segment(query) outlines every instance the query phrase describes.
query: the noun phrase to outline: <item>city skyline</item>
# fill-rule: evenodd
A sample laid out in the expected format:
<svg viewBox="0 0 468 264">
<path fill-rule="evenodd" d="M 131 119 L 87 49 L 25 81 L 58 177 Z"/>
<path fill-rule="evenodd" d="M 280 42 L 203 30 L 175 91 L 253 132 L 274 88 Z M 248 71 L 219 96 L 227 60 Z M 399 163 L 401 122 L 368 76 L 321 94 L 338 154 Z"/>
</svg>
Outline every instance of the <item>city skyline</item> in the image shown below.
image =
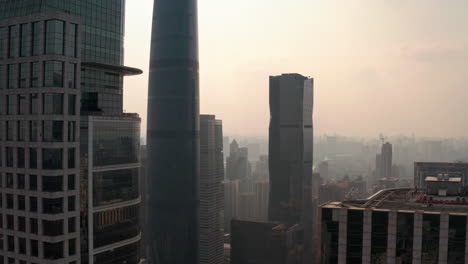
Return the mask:
<svg viewBox="0 0 468 264">
<path fill-rule="evenodd" d="M 215 114 L 225 121 L 225 135 L 268 136 L 268 76 L 288 72 L 307 72 L 316 79 L 316 135 L 329 134 L 374 137 L 381 133 L 388 135 L 413 134 L 424 136 L 462 136 L 468 132 L 468 126 L 457 122 L 463 118 L 467 78 L 466 70 L 468 61 L 467 37 L 468 24 L 464 22 L 464 12 L 468 7 L 468 2 L 461 0 L 445 2 L 434 0 L 425 1 L 417 0 L 375 1 L 361 0 L 349 2 L 296 0 L 292 1 L 254 1 L 241 0 L 228 5 L 226 1 L 204 1 L 200 3 L 201 112 Z M 144 69 L 145 73 L 140 77 L 126 78 L 125 109 L 130 112 L 139 112 L 145 122 L 150 26 L 152 0 L 143 0 L 136 2 L 127 1 L 126 64 Z M 358 122 L 365 125 L 352 126 Z M 268 4 L 268 10 L 261 7 Z"/>
</svg>

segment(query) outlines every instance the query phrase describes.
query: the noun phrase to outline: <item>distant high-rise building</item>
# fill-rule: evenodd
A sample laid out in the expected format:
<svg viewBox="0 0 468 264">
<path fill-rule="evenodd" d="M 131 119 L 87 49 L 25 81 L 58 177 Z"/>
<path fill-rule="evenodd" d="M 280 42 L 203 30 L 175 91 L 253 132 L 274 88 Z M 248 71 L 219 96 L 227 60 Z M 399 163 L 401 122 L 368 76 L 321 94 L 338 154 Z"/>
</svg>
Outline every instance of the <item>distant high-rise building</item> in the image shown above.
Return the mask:
<svg viewBox="0 0 468 264">
<path fill-rule="evenodd" d="M 270 112 L 271 118 L 269 132 L 269 152 L 270 186 L 269 217 L 270 221 L 277 221 L 289 224 L 296 223 L 301 223 L 303 214 L 304 200 L 304 185 L 307 178 L 312 177 L 313 133 L 312 115 L 313 111 L 313 79 L 297 74 L 285 74 L 270 77 Z"/>
<path fill-rule="evenodd" d="M 269 159 L 267 155 L 261 155 L 255 164 L 255 170 L 252 176 L 256 180 L 269 180 L 269 167 L 268 163 Z"/>
<path fill-rule="evenodd" d="M 224 222 L 223 215 L 224 199 L 223 194 L 224 192 L 222 183 L 224 176 L 223 147 L 223 143 L 222 120 L 216 120 L 214 115 L 201 115 L 200 118 L 200 218 L 199 222 L 200 228 L 200 264 L 222 264 L 224 251 L 224 230 L 223 226 Z"/>
<path fill-rule="evenodd" d="M 239 208 L 238 219 L 243 220 L 251 220 L 251 221 L 255 220 L 256 214 L 255 210 L 256 208 L 255 204 L 256 194 L 253 192 L 241 192 L 239 195 Z"/>
<path fill-rule="evenodd" d="M 323 161 L 319 163 L 319 167 L 318 168 L 320 175 L 321 178 L 325 181 L 332 180 L 329 177 L 329 162 L 327 161 Z"/>
<path fill-rule="evenodd" d="M 382 145 L 381 158 L 381 169 L 382 173 L 381 174 L 382 178 L 387 178 L 392 177 L 392 168 L 393 164 L 392 157 L 392 144 L 391 144 L 387 142 L 388 143 L 386 143 Z"/>
<path fill-rule="evenodd" d="M 224 190 L 224 229 L 226 233 L 231 233 L 231 220 L 237 218 L 239 214 L 239 202 L 240 188 L 238 180 L 232 181 L 226 180 L 223 182 Z"/>
<path fill-rule="evenodd" d="M 240 148 L 236 140 L 232 140 L 234 141 L 230 144 L 230 154 L 228 158 L 227 157 L 226 170 L 227 180 L 242 180 L 249 179 L 251 175 L 251 167 L 249 161 L 249 153 L 247 148 Z"/>
<path fill-rule="evenodd" d="M 254 185 L 255 203 L 255 214 L 254 219 L 257 221 L 267 221 L 268 219 L 268 213 L 269 189 L 269 181 L 267 180 L 257 180 Z"/>
<path fill-rule="evenodd" d="M 18 200 L 3 214 L 9 223 L 18 223 L 18 230 L 7 224 L 3 227 L 11 233 L 5 239 L 11 253 L 1 254 L 0 263 L 105 263 L 123 263 L 135 264 L 140 262 L 139 246 L 141 237 L 139 221 L 140 211 L 139 172 L 140 119 L 137 114 L 123 114 L 123 76 L 140 74 L 141 70 L 123 66 L 123 49 L 125 6 L 125 0 L 106 1 L 98 4 L 83 0 L 44 1 L 16 0 L 0 0 L 0 66 L 0 108 L 6 108 L 0 112 L 0 127 L 7 127 L 8 132 L 0 144 L 0 148 L 5 150 L 6 165 L 0 168 L 1 174 L 7 168 L 6 179 L 11 193 L 6 194 L 6 201 Z M 102 14 L 107 14 L 107 19 L 102 20 Z M 21 193 L 11 192 L 17 188 Z"/>
<path fill-rule="evenodd" d="M 147 143 L 148 159 L 148 165 L 147 172 L 151 187 L 150 199 L 151 239 L 151 254 L 150 263 L 166 263 L 177 264 L 198 263 L 199 247 L 199 226 L 198 221 L 199 207 L 199 82 L 197 0 L 157 0 L 154 5 L 149 81 Z"/>
</svg>

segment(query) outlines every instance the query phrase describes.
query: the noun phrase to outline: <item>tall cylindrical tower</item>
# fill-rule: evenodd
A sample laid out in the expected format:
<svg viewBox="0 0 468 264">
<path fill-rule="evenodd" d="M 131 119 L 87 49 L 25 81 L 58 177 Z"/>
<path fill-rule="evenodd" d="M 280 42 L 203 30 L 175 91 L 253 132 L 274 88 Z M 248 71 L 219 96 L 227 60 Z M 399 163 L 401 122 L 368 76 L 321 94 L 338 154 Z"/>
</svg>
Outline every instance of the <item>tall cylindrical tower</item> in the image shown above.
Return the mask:
<svg viewBox="0 0 468 264">
<path fill-rule="evenodd" d="M 147 175 L 150 185 L 149 197 L 150 230 L 149 238 L 151 242 L 150 249 L 150 263 L 165 264 L 198 264 L 198 249 L 199 237 L 198 233 L 199 137 L 199 93 L 197 0 L 154 0 L 154 6 L 149 85 L 147 146 L 148 150 L 148 166 Z"/>
</svg>

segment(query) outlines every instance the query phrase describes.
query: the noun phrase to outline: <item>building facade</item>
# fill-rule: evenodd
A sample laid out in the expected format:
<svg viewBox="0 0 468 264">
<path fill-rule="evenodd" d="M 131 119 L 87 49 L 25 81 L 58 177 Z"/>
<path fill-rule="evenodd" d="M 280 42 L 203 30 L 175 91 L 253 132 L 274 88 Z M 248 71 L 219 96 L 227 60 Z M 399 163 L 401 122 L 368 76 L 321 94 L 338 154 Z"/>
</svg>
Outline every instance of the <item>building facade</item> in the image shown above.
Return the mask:
<svg viewBox="0 0 468 264">
<path fill-rule="evenodd" d="M 468 206 L 467 197 L 458 195 L 443 196 L 428 194 L 424 191 L 408 188 L 382 190 L 366 200 L 360 200 L 324 203 L 321 207 L 321 263 L 325 264 L 332 263 L 374 263 L 403 264 L 450 263 L 459 264 L 468 262 L 467 239 L 468 235 L 467 220 Z"/>
<path fill-rule="evenodd" d="M 468 163 L 452 163 L 430 162 L 416 162 L 414 165 L 414 186 L 420 188 L 424 188 L 426 185 L 425 181 L 426 177 L 436 177 L 439 175 L 447 175 L 450 177 L 457 177 L 461 178 L 462 184 L 462 188 L 468 185 Z"/>
<path fill-rule="evenodd" d="M 18 237 L 12 236 L 10 249 L 5 248 L 6 263 L 121 263 L 139 263 L 140 259 L 138 252 L 140 235 L 138 219 L 140 199 L 138 184 L 139 180 L 139 160 L 140 120 L 138 115 L 123 114 L 123 76 L 141 74 L 140 70 L 123 66 L 123 48 L 125 0 L 116 0 L 101 2 L 85 0 L 44 1 L 22 0 L 1 0 L 0 5 L 1 32 L 5 32 L 2 47 L 8 50 L 0 64 L 5 64 L 6 70 L 0 69 L 0 80 L 10 87 L 2 95 L 9 103 L 5 113 L 10 113 L 15 107 L 19 117 L 14 128 L 11 117 L 2 118 L 10 131 L 15 133 L 16 151 L 5 141 L 0 143 L 12 157 L 23 157 L 29 162 L 23 166 L 35 171 L 24 171 L 23 176 L 12 176 L 22 187 L 24 181 L 31 192 L 18 199 L 20 206 L 10 209 L 22 213 L 24 203 L 31 213 L 18 219 L 21 224 L 13 229 L 21 233 Z M 15 171 L 23 167 L 22 162 L 8 162 Z M 15 94 L 16 100 L 9 94 Z"/>
<path fill-rule="evenodd" d="M 79 76 L 80 58 L 79 54 L 78 31 L 81 25 L 77 18 L 67 14 L 53 12 L 6 18 L 8 13 L 12 11 L 5 1 L 0 1 L 0 17 L 4 18 L 0 23 L 0 126 L 1 130 L 0 151 L 2 188 L 1 231 L 3 239 L 0 248 L 0 263 L 48 263 L 53 260 L 62 263 L 79 263 L 80 257 L 79 154 L 79 114 L 80 84 L 76 81 Z M 69 41 L 77 45 L 63 45 L 63 41 Z"/>
<path fill-rule="evenodd" d="M 224 178 L 223 143 L 222 121 L 217 119 L 212 115 L 201 115 L 200 118 L 200 221 L 200 264 L 222 264 L 224 260 L 224 221 L 223 217 L 224 213 L 224 191 L 222 183 Z"/>
<path fill-rule="evenodd" d="M 152 224 L 150 234 L 152 252 L 149 261 L 153 263 L 171 263 L 175 264 L 198 263 L 199 247 L 199 226 L 198 222 L 199 206 L 199 66 L 198 57 L 198 21 L 197 0 L 186 0 L 180 1 L 162 0 L 154 2 L 154 6 L 149 81 L 147 141 L 148 164 L 147 173 L 151 187 L 150 200 L 150 218 Z"/>
<path fill-rule="evenodd" d="M 270 182 L 269 221 L 277 221 L 290 224 L 301 223 L 303 214 L 304 198 L 303 189 L 306 178 L 312 177 L 313 133 L 312 113 L 313 109 L 313 79 L 297 74 L 285 74 L 270 77 L 270 112 L 271 118 L 269 132 L 269 160 Z"/>
<path fill-rule="evenodd" d="M 239 214 L 240 190 L 240 185 L 238 180 L 234 181 L 225 180 L 223 183 L 224 191 L 224 229 L 225 233 L 231 233 L 231 220 L 238 218 Z"/>
</svg>

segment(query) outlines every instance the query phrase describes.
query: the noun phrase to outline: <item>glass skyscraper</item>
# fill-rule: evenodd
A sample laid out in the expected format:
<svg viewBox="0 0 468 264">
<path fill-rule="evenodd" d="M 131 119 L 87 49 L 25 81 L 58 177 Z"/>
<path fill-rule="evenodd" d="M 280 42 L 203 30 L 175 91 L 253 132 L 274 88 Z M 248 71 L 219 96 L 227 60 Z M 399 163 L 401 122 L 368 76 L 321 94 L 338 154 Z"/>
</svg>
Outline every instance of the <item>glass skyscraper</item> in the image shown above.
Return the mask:
<svg viewBox="0 0 468 264">
<path fill-rule="evenodd" d="M 125 0 L 0 0 L 0 139 L 1 207 L 0 226 L 4 241 L 0 246 L 0 263 L 139 263 L 139 242 L 141 235 L 139 224 L 140 195 L 139 190 L 139 154 L 140 120 L 137 114 L 123 114 L 123 76 L 139 74 L 140 70 L 123 66 L 123 47 Z"/>
</svg>

